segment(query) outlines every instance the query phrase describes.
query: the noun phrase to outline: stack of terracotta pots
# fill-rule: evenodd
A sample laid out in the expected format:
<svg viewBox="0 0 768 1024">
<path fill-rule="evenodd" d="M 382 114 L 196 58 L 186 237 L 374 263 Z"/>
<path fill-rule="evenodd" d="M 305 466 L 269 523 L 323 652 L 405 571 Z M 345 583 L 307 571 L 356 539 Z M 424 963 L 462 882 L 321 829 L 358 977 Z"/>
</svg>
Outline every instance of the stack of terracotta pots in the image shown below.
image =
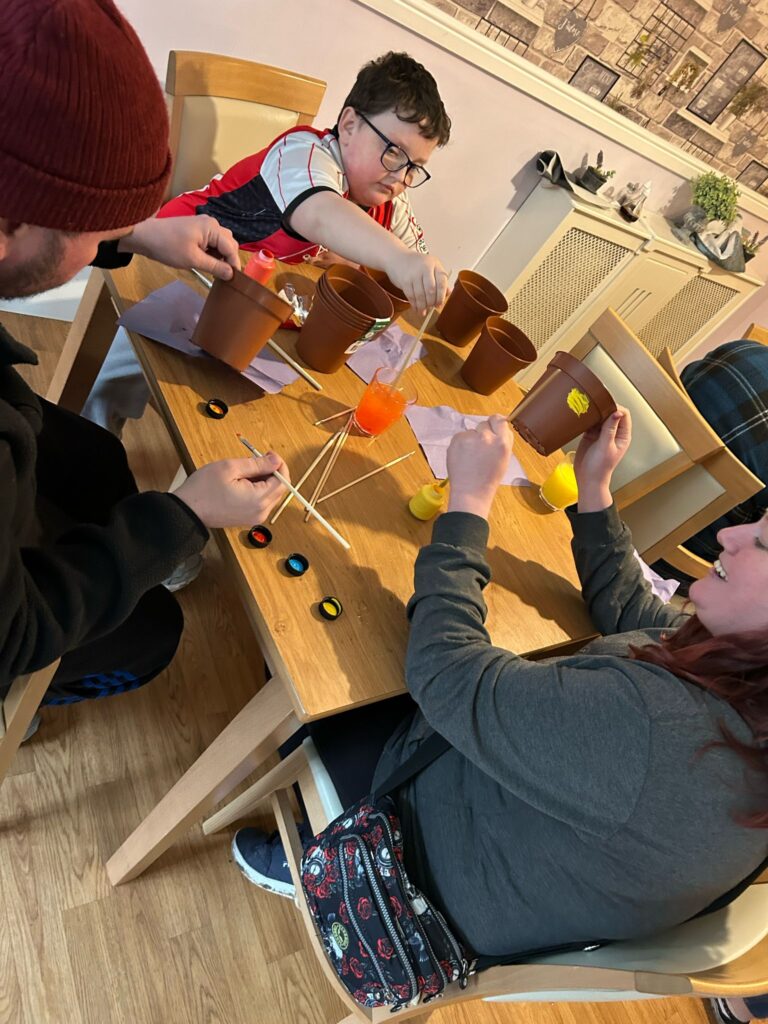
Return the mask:
<svg viewBox="0 0 768 1024">
<path fill-rule="evenodd" d="M 388 277 L 383 271 L 366 267 L 360 268 L 385 291 L 391 300 L 394 308 L 394 320 L 398 319 L 400 316 L 410 308 L 410 304 L 403 291 L 393 284 Z"/>
<path fill-rule="evenodd" d="M 385 291 L 367 274 L 346 265 L 334 265 L 325 272 L 318 281 L 310 313 L 302 328 L 297 347 L 298 355 L 311 367 L 322 372 L 333 372 L 341 367 L 351 352 L 383 330 L 390 324 L 394 314 L 393 302 Z"/>
</svg>

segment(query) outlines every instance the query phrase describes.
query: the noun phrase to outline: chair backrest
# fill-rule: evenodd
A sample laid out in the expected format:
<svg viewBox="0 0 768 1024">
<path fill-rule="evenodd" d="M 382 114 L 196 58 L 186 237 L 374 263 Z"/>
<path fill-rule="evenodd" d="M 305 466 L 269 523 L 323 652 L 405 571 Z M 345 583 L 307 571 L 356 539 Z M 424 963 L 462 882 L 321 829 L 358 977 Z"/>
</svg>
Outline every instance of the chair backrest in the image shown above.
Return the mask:
<svg viewBox="0 0 768 1024">
<path fill-rule="evenodd" d="M 299 73 L 227 56 L 191 51 L 170 51 L 165 88 L 170 101 L 170 144 L 175 163 L 167 196 L 205 186 L 213 176 L 226 170 L 239 160 L 262 149 L 281 133 L 299 124 L 312 124 L 326 90 L 326 82 Z"/>
<path fill-rule="evenodd" d="M 1 785 L 29 726 L 56 671 L 60 658 L 47 666 L 30 674 L 15 678 L 0 708 L 0 783 Z"/>
<path fill-rule="evenodd" d="M 679 549 L 680 544 L 765 487 L 763 482 L 726 448 L 722 447 L 697 465 L 689 467 L 685 472 L 662 485 L 652 493 L 622 510 L 622 517 L 631 529 L 636 549 L 648 563 L 662 557 L 695 578 L 705 571 L 704 564 L 699 565 L 684 548 Z M 685 400 L 691 405 L 668 350 L 659 355 L 659 362 Z"/>
<path fill-rule="evenodd" d="M 594 322 L 587 333 L 570 352 L 599 377 L 618 404 L 629 408 L 633 423 L 633 439 L 629 451 L 615 471 L 613 481 L 615 502 L 622 510 L 725 447 L 723 443 L 683 392 L 674 383 L 638 338 L 614 311 L 609 309 Z"/>
<path fill-rule="evenodd" d="M 763 488 L 764 484 L 741 463 L 729 450 L 724 448 L 700 465 L 692 467 L 683 474 L 668 482 L 622 511 L 622 517 L 631 530 L 636 549 L 646 562 L 652 563 L 708 525 Z"/>
<path fill-rule="evenodd" d="M 766 345 L 768 345 L 768 328 L 752 323 L 744 335 L 745 339 L 756 341 Z"/>
</svg>

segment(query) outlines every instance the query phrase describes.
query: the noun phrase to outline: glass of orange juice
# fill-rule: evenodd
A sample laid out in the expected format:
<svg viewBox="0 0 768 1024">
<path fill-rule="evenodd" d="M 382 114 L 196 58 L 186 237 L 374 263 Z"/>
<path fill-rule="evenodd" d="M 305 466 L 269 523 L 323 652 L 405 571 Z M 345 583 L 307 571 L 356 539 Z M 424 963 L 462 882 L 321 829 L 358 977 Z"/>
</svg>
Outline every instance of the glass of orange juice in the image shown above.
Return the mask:
<svg viewBox="0 0 768 1024">
<path fill-rule="evenodd" d="M 413 404 L 417 397 L 416 390 L 405 376 L 396 381 L 398 369 L 390 367 L 379 367 L 367 387 L 354 413 L 354 425 L 362 432 L 370 436 L 378 436 L 402 417 L 407 407 Z"/>
<path fill-rule="evenodd" d="M 542 500 L 550 509 L 561 510 L 574 503 L 578 500 L 578 491 L 573 464 L 576 452 L 570 452 L 553 470 L 540 487 L 539 494 Z"/>
</svg>

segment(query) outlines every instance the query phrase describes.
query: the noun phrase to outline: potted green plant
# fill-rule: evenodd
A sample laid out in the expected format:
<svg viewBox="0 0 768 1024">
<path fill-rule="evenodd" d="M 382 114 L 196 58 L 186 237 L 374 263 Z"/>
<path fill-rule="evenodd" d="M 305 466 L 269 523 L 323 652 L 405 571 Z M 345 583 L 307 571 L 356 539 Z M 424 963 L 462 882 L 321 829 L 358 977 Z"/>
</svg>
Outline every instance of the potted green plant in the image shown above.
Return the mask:
<svg viewBox="0 0 768 1024">
<path fill-rule="evenodd" d="M 761 239 L 758 238 L 758 230 L 751 235 L 747 229 L 742 228 L 741 235 L 741 239 L 744 252 L 744 258 L 746 263 L 757 255 L 761 247 L 768 238 L 768 234 Z"/>
<path fill-rule="evenodd" d="M 734 180 L 726 175 L 722 175 L 714 171 L 708 171 L 691 180 L 691 184 L 693 205 L 701 207 L 710 221 L 721 221 L 725 227 L 729 225 L 735 220 L 738 213 L 737 205 L 740 192 L 738 186 Z"/>
<path fill-rule="evenodd" d="M 603 153 L 602 149 L 598 154 L 595 165 L 589 165 L 579 176 L 578 183 L 583 187 L 589 191 L 596 194 L 599 190 L 609 179 L 615 175 L 615 171 L 606 169 L 603 165 Z"/>
</svg>

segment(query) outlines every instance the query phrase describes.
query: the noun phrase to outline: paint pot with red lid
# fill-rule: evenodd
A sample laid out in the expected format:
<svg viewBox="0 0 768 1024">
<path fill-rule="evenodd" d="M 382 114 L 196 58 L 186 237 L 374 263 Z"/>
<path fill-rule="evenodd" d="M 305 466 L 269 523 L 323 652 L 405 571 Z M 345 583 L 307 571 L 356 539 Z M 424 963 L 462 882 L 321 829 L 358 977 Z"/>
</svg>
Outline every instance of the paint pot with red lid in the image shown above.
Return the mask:
<svg viewBox="0 0 768 1024">
<path fill-rule="evenodd" d="M 246 264 L 243 271 L 247 276 L 263 285 L 267 285 L 275 270 L 276 264 L 274 253 L 267 249 L 261 249 L 253 253 Z"/>
</svg>

